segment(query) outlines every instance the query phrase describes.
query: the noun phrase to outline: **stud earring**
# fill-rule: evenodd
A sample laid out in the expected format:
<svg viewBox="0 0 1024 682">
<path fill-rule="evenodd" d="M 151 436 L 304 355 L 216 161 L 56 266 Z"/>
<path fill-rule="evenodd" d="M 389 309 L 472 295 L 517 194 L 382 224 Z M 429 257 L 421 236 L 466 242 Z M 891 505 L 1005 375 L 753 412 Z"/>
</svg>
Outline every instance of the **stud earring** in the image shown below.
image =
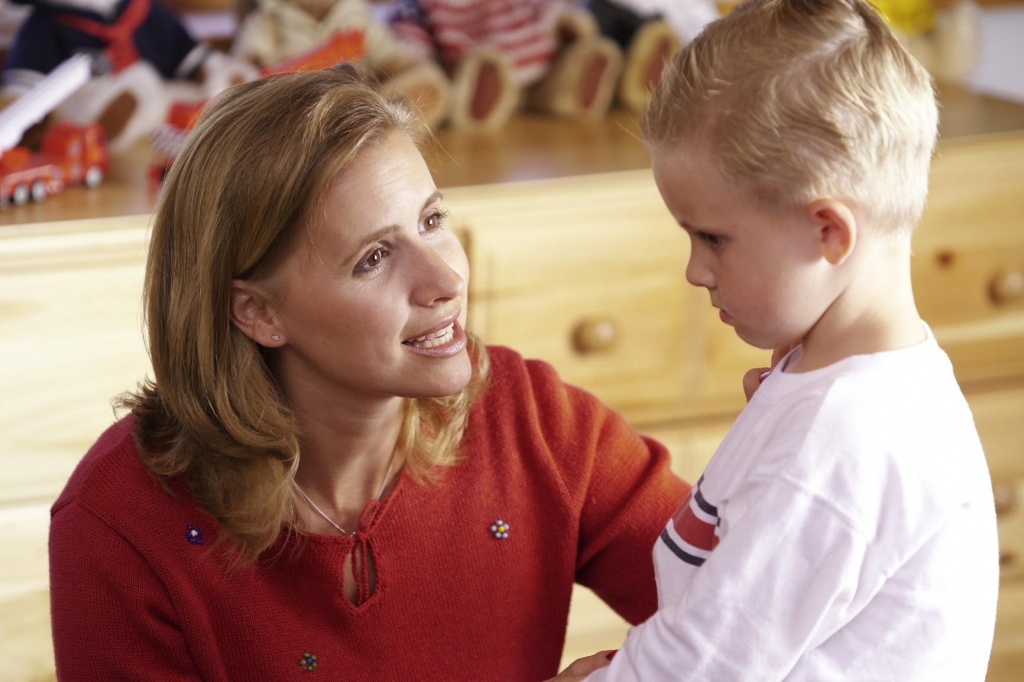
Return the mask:
<svg viewBox="0 0 1024 682">
<path fill-rule="evenodd" d="M 279 342 L 281 339 L 280 335 L 274 334 L 271 337 L 272 341 L 277 342 Z"/>
</svg>

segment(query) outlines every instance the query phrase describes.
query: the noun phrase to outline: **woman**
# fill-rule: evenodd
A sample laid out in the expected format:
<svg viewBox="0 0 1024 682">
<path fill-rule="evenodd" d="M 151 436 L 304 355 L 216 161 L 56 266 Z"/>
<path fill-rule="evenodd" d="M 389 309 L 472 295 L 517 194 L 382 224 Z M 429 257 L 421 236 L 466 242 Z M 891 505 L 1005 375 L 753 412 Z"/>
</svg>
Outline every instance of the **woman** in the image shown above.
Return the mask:
<svg viewBox="0 0 1024 682">
<path fill-rule="evenodd" d="M 277 680 L 314 670 L 329 679 L 542 680 L 557 673 L 573 580 L 591 587 L 631 623 L 645 619 L 657 607 L 650 547 L 688 488 L 670 474 L 665 448 L 636 436 L 622 418 L 582 391 L 562 384 L 551 368 L 502 348 L 485 348 L 463 330 L 469 265 L 416 143 L 418 127 L 407 103 L 387 100 L 351 66 L 272 78 L 232 88 L 209 107 L 168 177 L 155 215 L 145 283 L 145 308 L 154 379 L 122 402 L 132 411 L 103 435 L 78 467 L 53 509 L 50 543 L 53 630 L 58 675 L 66 679 Z"/>
</svg>

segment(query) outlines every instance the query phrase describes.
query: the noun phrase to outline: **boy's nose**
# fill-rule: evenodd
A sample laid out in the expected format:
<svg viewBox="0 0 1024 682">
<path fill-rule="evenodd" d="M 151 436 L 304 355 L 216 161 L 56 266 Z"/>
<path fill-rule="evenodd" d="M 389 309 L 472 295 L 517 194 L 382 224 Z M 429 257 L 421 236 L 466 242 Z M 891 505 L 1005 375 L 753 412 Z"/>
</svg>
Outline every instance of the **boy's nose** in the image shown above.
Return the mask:
<svg viewBox="0 0 1024 682">
<path fill-rule="evenodd" d="M 709 269 L 702 265 L 699 260 L 691 254 L 687 264 L 685 273 L 687 281 L 693 286 L 711 289 L 714 283 L 712 275 Z"/>
</svg>

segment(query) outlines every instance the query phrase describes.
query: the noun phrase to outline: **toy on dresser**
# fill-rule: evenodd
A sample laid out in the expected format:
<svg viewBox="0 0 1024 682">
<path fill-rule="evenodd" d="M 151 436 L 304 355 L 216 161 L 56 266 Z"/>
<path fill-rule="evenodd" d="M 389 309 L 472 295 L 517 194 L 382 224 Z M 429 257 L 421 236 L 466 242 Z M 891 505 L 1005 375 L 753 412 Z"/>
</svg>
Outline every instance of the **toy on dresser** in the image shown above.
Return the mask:
<svg viewBox="0 0 1024 682">
<path fill-rule="evenodd" d="M 112 151 L 118 151 L 147 135 L 164 120 L 170 101 L 191 96 L 211 96 L 231 84 L 254 78 L 258 72 L 249 64 L 202 45 L 191 36 L 175 14 L 158 0 L 13 0 L 33 8 L 16 33 L 3 70 L 3 98 L 9 102 L 24 93 L 65 60 L 80 52 L 93 56 L 94 76 L 57 109 L 57 115 L 79 124 L 97 122 L 104 128 Z"/>
<path fill-rule="evenodd" d="M 452 82 L 451 124 L 458 129 L 498 131 L 521 105 L 539 110 L 580 119 L 603 117 L 609 107 L 622 65 L 622 51 L 613 41 L 601 35 L 592 13 L 562 0 L 491 0 L 471 2 L 464 0 L 409 0 L 400 3 L 391 27 L 410 45 L 416 45 L 422 58 L 435 60 L 444 67 Z"/>
<path fill-rule="evenodd" d="M 446 118 L 450 102 L 450 86 L 447 76 L 439 66 L 430 60 L 418 60 L 415 53 L 405 48 L 385 23 L 377 18 L 368 0 L 254 0 L 252 7 L 243 11 L 244 16 L 232 46 L 232 54 L 267 69 L 320 48 L 336 36 L 357 32 L 363 35 L 363 63 L 376 73 L 387 88 L 399 91 L 418 104 L 425 121 L 433 127 Z"/>
<path fill-rule="evenodd" d="M 91 77 L 90 59 L 84 55 L 76 55 L 60 65 L 0 113 L 0 209 L 9 204 L 22 205 L 31 200 L 38 202 L 62 190 L 66 185 L 79 183 L 91 188 L 99 185 L 106 173 L 109 161 L 104 131 L 98 124 L 76 125 L 68 121 L 60 121 L 43 133 L 39 153 L 19 144 L 26 131 L 43 119 L 57 106 L 84 85 Z"/>
<path fill-rule="evenodd" d="M 587 6 L 596 19 L 601 33 L 615 41 L 624 51 L 624 64 L 616 92 L 616 100 L 629 107 L 641 110 L 647 103 L 650 93 L 659 80 L 663 66 L 680 47 L 682 43 L 689 41 L 709 22 L 718 17 L 718 11 L 711 0 L 588 0 Z"/>
</svg>

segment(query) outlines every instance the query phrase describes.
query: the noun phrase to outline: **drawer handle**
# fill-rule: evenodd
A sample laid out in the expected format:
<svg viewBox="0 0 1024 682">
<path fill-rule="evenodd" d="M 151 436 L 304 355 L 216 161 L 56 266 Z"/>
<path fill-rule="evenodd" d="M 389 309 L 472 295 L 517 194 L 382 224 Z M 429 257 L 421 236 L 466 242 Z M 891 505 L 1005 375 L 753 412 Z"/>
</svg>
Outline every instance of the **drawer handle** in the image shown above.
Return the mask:
<svg viewBox="0 0 1024 682">
<path fill-rule="evenodd" d="M 997 483 L 993 485 L 993 493 L 995 505 L 995 510 L 998 517 L 1002 517 L 1013 511 L 1017 505 L 1017 491 L 1016 486 L 1010 483 Z"/>
<path fill-rule="evenodd" d="M 607 318 L 588 318 L 578 323 L 573 330 L 572 339 L 576 351 L 585 355 L 607 352 L 617 345 L 620 336 L 614 321 Z"/>
<path fill-rule="evenodd" d="M 989 296 L 993 303 L 998 304 L 1006 304 L 1018 300 L 1024 293 L 1024 273 L 1020 270 L 1005 270 L 998 273 L 992 280 L 989 287 Z"/>
</svg>

